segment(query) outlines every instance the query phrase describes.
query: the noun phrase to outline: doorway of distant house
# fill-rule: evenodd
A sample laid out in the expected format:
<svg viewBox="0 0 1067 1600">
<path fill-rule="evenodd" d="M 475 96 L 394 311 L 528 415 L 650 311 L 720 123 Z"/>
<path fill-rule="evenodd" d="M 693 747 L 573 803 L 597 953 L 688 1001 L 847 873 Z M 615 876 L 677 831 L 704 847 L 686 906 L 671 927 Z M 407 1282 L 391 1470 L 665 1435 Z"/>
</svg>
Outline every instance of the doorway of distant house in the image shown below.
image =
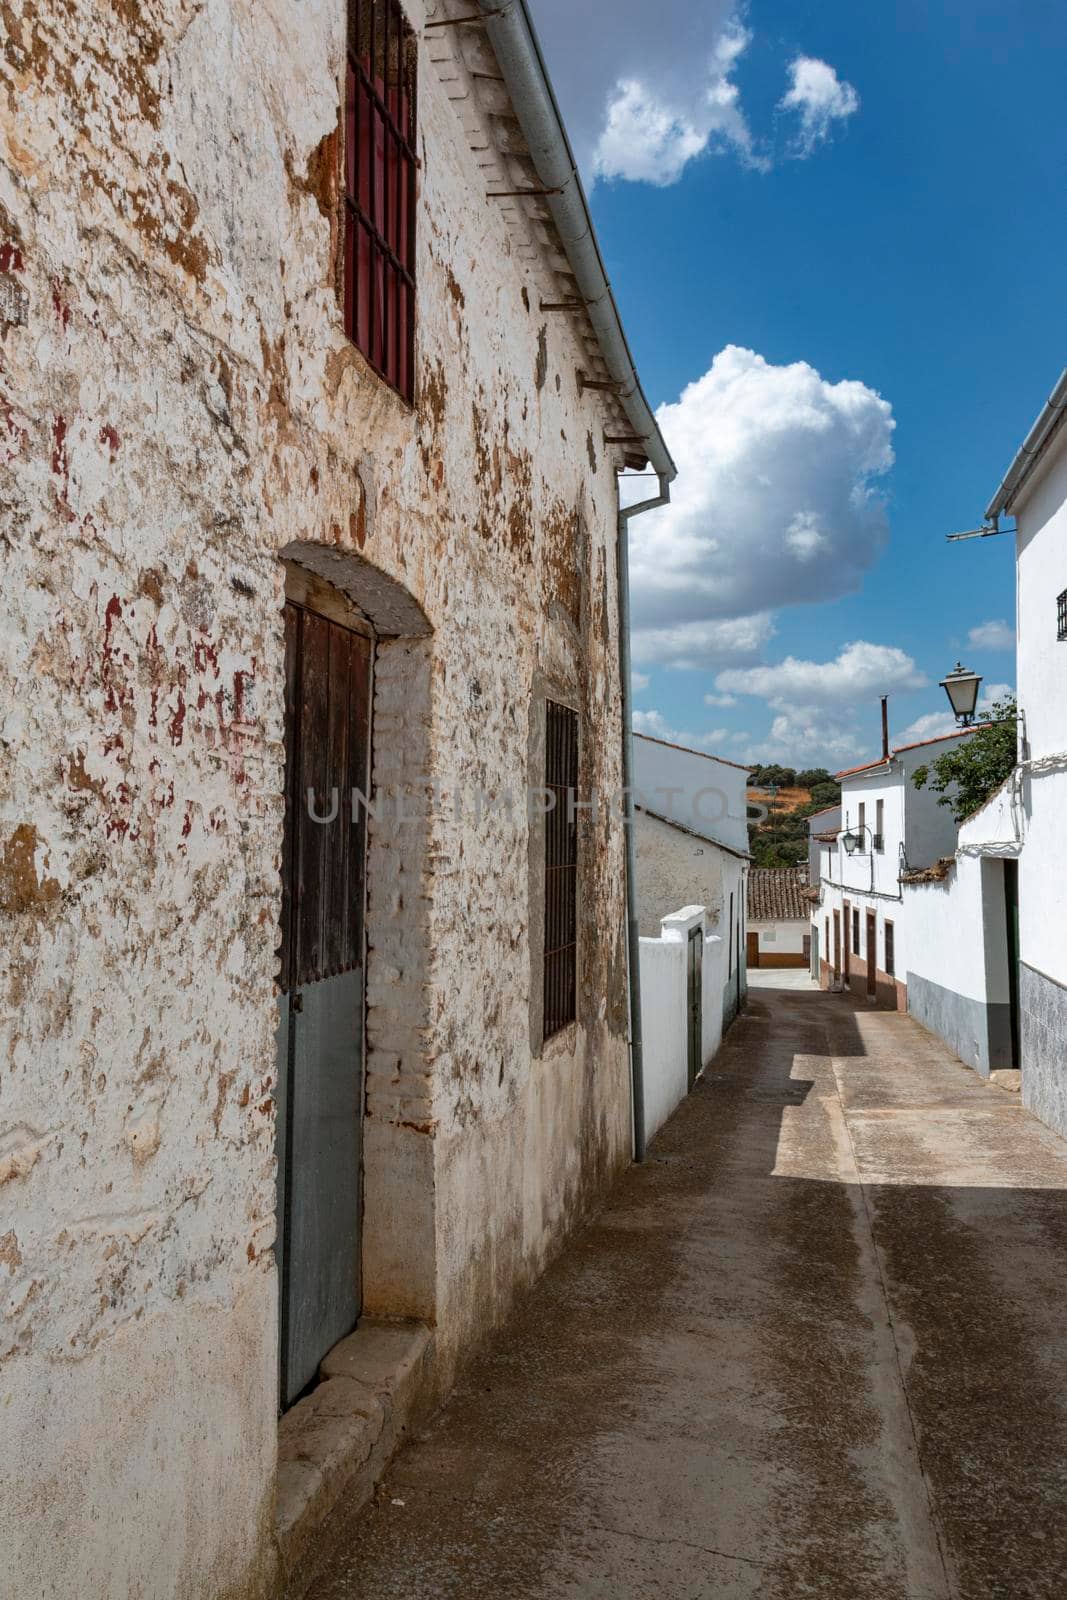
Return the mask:
<svg viewBox="0 0 1067 1600">
<path fill-rule="evenodd" d="M 844 980 L 846 987 L 850 987 L 850 941 L 849 937 L 850 921 L 850 902 L 845 899 L 843 909 L 843 931 L 844 935 L 843 946 L 843 964 Z"/>
<path fill-rule="evenodd" d="M 875 998 L 877 989 L 876 913 L 867 910 L 866 917 L 866 991 L 868 998 Z"/>
<path fill-rule="evenodd" d="M 760 963 L 759 940 L 759 932 L 750 930 L 746 934 L 746 958 L 748 969 L 758 968 Z"/>
<path fill-rule="evenodd" d="M 700 924 L 689 930 L 687 952 L 688 1085 L 691 1089 L 701 1069 L 702 1041 L 702 976 L 703 928 Z"/>
<path fill-rule="evenodd" d="M 1018 861 L 1006 859 L 1003 863 L 1007 941 L 1009 1012 L 1012 1067 L 1019 1068 L 1021 1064 L 1019 998 L 1019 928 Z"/>
<path fill-rule="evenodd" d="M 314 1377 L 323 1355 L 355 1326 L 360 1310 L 361 1149 L 363 1084 L 365 809 L 351 797 L 367 793 L 373 639 L 349 620 L 342 596 L 331 616 L 289 597 L 285 604 L 285 818 L 283 850 L 277 1147 L 278 1163 L 278 1234 L 276 1250 L 280 1281 L 280 1394 L 282 1409 L 292 1404 Z M 314 592 L 321 604 L 325 585 Z"/>
<path fill-rule="evenodd" d="M 833 913 L 833 973 L 835 985 L 839 983 L 841 974 L 841 912 L 835 909 Z"/>
</svg>

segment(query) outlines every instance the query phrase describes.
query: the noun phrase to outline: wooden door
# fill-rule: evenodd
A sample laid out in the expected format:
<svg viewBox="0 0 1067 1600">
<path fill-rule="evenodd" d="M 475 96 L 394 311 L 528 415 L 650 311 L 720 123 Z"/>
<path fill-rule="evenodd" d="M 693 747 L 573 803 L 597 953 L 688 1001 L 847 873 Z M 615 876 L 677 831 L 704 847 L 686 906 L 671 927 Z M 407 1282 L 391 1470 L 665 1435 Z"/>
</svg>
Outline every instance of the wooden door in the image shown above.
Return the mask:
<svg viewBox="0 0 1067 1600">
<path fill-rule="evenodd" d="M 841 973 L 841 914 L 839 910 L 834 910 L 833 915 L 833 973 L 835 983 L 839 982 Z"/>
<path fill-rule="evenodd" d="M 688 1085 L 691 1089 L 702 1067 L 702 970 L 703 930 L 699 925 L 689 931 L 687 950 L 687 1048 Z"/>
<path fill-rule="evenodd" d="M 843 911 L 843 952 L 844 958 L 843 962 L 844 980 L 847 987 L 850 983 L 850 902 L 845 900 Z"/>
<path fill-rule="evenodd" d="M 286 650 L 286 805 L 283 852 L 277 1147 L 281 1405 L 290 1405 L 314 1377 L 323 1355 L 355 1326 L 360 1308 L 361 1131 L 363 1096 L 365 809 L 352 803 L 353 790 L 366 793 L 369 751 L 371 640 L 316 612 L 287 600 L 284 611 Z"/>
<path fill-rule="evenodd" d="M 746 960 L 748 968 L 758 968 L 760 964 L 759 941 L 758 931 L 754 932 L 750 930 L 746 932 Z"/>
<path fill-rule="evenodd" d="M 869 998 L 875 998 L 877 991 L 877 956 L 876 933 L 876 914 L 869 910 L 866 914 L 866 954 L 867 960 L 866 983 L 866 993 Z"/>
</svg>

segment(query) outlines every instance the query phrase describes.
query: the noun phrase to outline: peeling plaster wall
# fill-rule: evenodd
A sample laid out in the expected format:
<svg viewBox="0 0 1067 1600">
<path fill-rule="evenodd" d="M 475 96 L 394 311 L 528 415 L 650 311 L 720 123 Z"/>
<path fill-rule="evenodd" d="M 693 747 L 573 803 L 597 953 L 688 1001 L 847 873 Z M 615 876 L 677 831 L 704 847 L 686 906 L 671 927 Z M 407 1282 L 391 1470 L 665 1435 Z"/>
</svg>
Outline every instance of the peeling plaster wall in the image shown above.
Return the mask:
<svg viewBox="0 0 1067 1600">
<path fill-rule="evenodd" d="M 382 386 L 344 339 L 336 295 L 338 125 L 344 6 L 307 0 L 158 0 L 113 4 L 0 6 L 0 434 L 5 568 L 0 793 L 0 900 L 5 918 L 4 1070 L 0 1085 L 0 1409 L 21 1470 L 1 1492 L 0 1524 L 19 1530 L 7 1576 L 16 1593 L 234 1597 L 265 1593 L 273 1580 L 269 1525 L 275 1453 L 274 1035 L 283 741 L 280 549 L 297 540 L 354 550 L 407 588 L 432 625 L 423 721 L 434 776 L 489 788 L 524 785 L 531 684 L 567 672 L 583 716 L 583 781 L 617 787 L 619 741 L 612 457 L 600 447 L 601 401 L 576 387 L 577 344 L 565 318 L 540 318 L 536 264 L 519 260 L 444 91 L 423 59 L 420 89 L 419 380 L 414 411 Z M 535 1059 L 530 1048 L 529 884 L 525 822 L 497 814 L 474 827 L 439 818 L 421 856 L 424 939 L 417 1060 L 380 1049 L 367 1133 L 369 1233 L 410 1225 L 424 1258 L 415 1290 L 372 1260 L 366 1291 L 375 1308 L 436 1316 L 446 1369 L 543 1265 L 580 1209 L 628 1156 L 622 834 L 606 817 L 583 820 L 580 1020 Z M 403 985 L 403 973 L 371 947 L 368 982 Z"/>
</svg>

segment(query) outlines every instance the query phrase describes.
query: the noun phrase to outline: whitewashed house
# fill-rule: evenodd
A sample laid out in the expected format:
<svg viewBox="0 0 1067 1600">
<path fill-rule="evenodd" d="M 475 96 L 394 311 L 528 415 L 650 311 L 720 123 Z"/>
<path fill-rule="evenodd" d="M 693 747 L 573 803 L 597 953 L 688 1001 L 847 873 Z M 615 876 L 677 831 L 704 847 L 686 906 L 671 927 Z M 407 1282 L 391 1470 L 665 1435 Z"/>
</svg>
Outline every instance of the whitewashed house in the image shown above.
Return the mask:
<svg viewBox="0 0 1067 1600">
<path fill-rule="evenodd" d="M 747 910 L 746 963 L 748 971 L 757 968 L 792 968 L 809 966 L 811 957 L 810 907 L 807 897 L 808 873 L 805 867 L 779 868 L 762 868 L 750 867 L 747 881 Z"/>
<path fill-rule="evenodd" d="M 823 987 L 843 986 L 885 1007 L 904 1010 L 907 1004 L 908 931 L 903 911 L 902 876 L 912 869 L 931 866 L 955 850 L 957 829 L 951 814 L 929 787 L 917 791 L 912 781 L 913 773 L 970 730 L 890 750 L 887 739 L 880 759 L 836 774 L 842 790 L 840 831 L 835 839 L 823 838 L 818 899 L 812 906 L 813 942 L 819 941 L 819 981 Z"/>
<path fill-rule="evenodd" d="M 955 849 L 926 871 L 904 874 L 904 921 L 908 930 L 907 985 L 909 1010 L 980 1072 L 1018 1068 L 1024 1105 L 1067 1137 L 1067 929 L 1063 914 L 1067 883 L 1064 819 L 1067 809 L 1067 372 L 1063 374 L 987 507 L 984 533 L 996 533 L 1002 515 L 1016 518 L 1018 762 L 1012 774 L 983 807 L 960 826 Z"/>
<path fill-rule="evenodd" d="M 907 1011 L 982 1075 L 1019 1065 L 1018 969 L 1018 899 L 1019 813 L 1016 775 L 1012 776 L 982 808 L 960 824 L 954 852 L 924 868 L 910 869 L 903 874 L 900 922 L 906 956 Z"/>
<path fill-rule="evenodd" d="M 40 0 L 4 10 L 0 56 L 0 305 L 6 518 L 0 649 L 0 892 L 4 1051 L 0 1124 L 0 1406 L 6 1459 L 0 1490 L 4 1594 L 106 1600 L 274 1596 L 336 1496 L 366 1494 L 411 1405 L 430 1403 L 633 1154 L 625 828 L 589 801 L 624 789 L 629 759 L 625 544 L 634 505 L 619 511 L 619 472 L 650 467 L 663 501 L 674 469 L 635 373 L 526 4 L 436 0 L 122 5 Z M 388 1407 L 352 1377 L 366 1349 L 397 1378 Z"/>
<path fill-rule="evenodd" d="M 1018 849 L 1018 1030 L 1023 1102 L 1044 1121 L 1067 1137 L 1067 782 L 1067 375 L 1065 371 L 1010 465 L 985 514 L 994 526 L 1001 516 L 1014 516 L 1016 525 L 1017 694 L 1020 711 L 1020 762 L 1000 830 Z"/>
<path fill-rule="evenodd" d="M 701 904 L 707 928 L 724 942 L 722 1013 L 727 1027 L 745 998 L 745 883 L 749 861 L 746 797 L 747 768 L 723 758 L 683 747 L 646 735 L 634 734 L 634 761 L 638 903 L 642 936 L 657 937 L 662 919 L 687 906 Z"/>
</svg>

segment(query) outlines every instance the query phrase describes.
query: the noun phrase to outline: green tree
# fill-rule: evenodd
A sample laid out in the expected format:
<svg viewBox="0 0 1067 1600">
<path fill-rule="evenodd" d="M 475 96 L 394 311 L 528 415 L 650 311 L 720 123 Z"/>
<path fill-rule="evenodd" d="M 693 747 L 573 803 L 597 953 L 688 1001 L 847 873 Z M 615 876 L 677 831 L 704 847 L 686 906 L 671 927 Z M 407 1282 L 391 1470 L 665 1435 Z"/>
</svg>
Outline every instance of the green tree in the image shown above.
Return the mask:
<svg viewBox="0 0 1067 1600">
<path fill-rule="evenodd" d="M 989 721 L 977 726 L 972 735 L 914 772 L 912 780 L 918 790 L 927 784 L 941 796 L 938 804 L 951 808 L 955 821 L 961 822 L 978 810 L 1006 779 L 1016 764 L 1017 732 L 1017 706 L 1014 698 L 993 704 Z"/>
<path fill-rule="evenodd" d="M 834 781 L 831 773 L 826 769 L 805 769 L 797 773 L 797 785 L 811 789 L 817 785 Z"/>
<path fill-rule="evenodd" d="M 814 809 L 821 809 L 840 800 L 840 786 L 831 780 L 827 781 L 821 781 L 810 787 L 811 799 Z"/>
</svg>

